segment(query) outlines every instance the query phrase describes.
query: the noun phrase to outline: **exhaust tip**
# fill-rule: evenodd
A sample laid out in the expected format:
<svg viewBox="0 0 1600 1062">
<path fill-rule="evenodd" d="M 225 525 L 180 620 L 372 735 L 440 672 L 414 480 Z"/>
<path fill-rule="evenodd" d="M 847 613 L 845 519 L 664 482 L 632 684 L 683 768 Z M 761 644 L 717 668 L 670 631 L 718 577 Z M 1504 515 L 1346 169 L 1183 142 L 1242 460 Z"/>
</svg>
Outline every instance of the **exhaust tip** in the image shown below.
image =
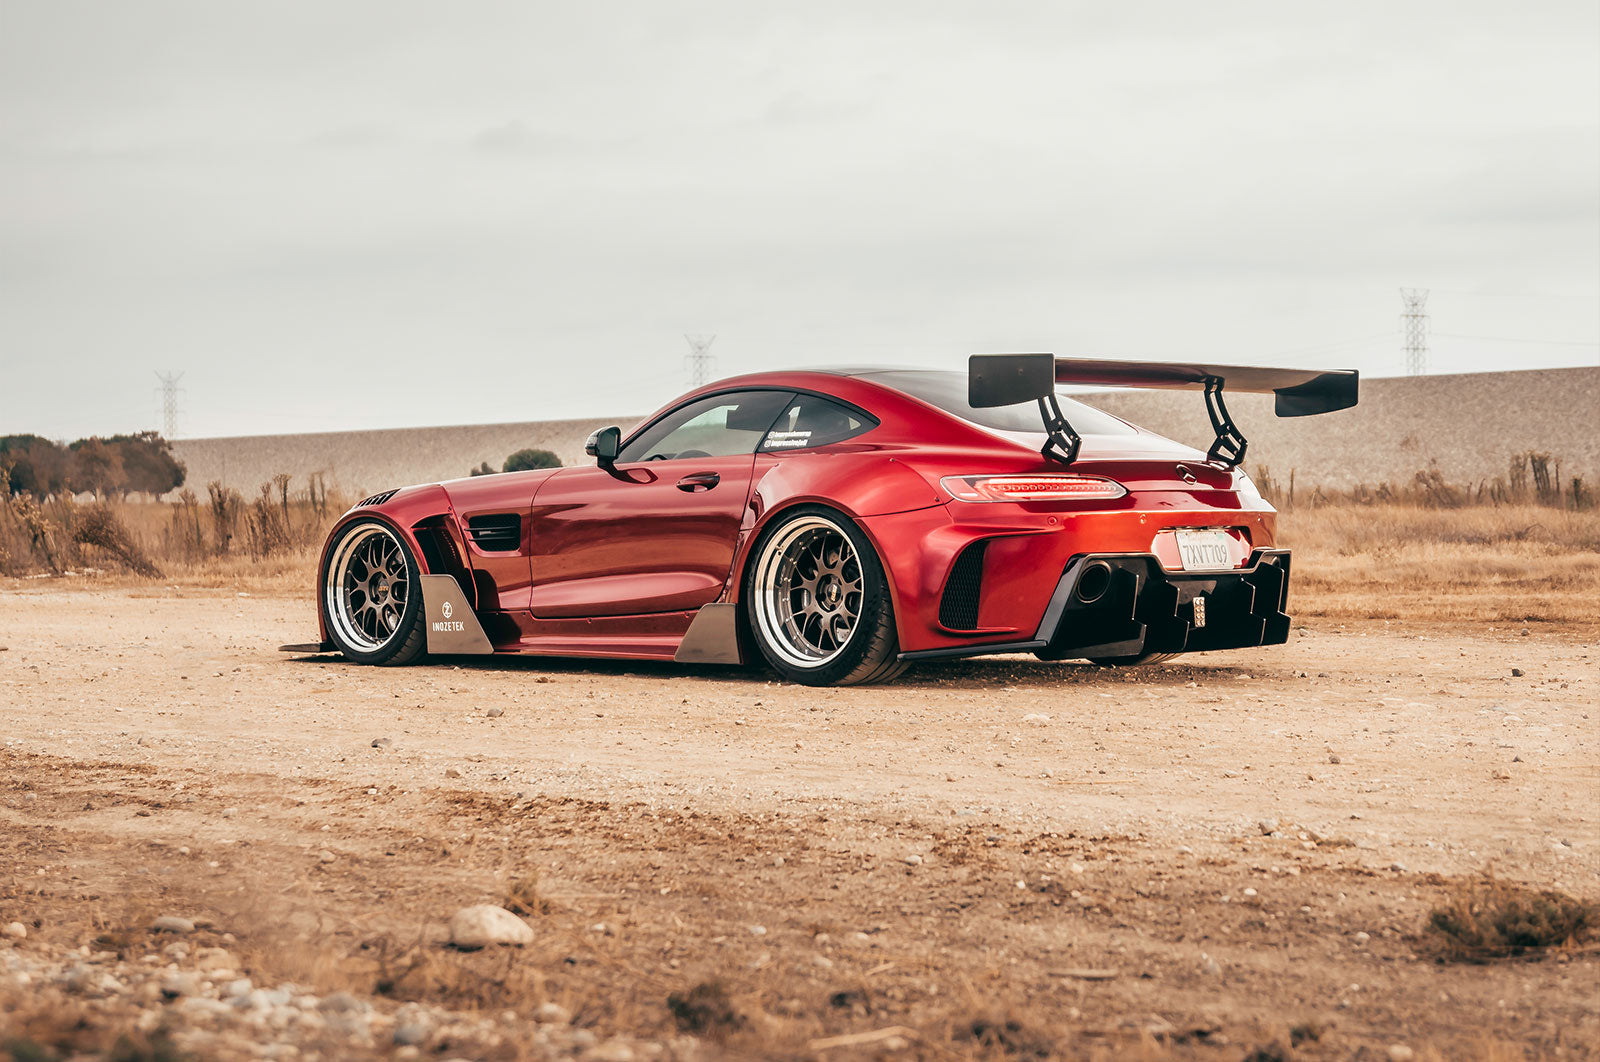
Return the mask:
<svg viewBox="0 0 1600 1062">
<path fill-rule="evenodd" d="M 1075 595 L 1079 601 L 1088 604 L 1096 602 L 1104 596 L 1110 587 L 1112 579 L 1112 569 L 1105 561 L 1095 561 L 1088 564 L 1080 575 L 1075 591 Z"/>
</svg>

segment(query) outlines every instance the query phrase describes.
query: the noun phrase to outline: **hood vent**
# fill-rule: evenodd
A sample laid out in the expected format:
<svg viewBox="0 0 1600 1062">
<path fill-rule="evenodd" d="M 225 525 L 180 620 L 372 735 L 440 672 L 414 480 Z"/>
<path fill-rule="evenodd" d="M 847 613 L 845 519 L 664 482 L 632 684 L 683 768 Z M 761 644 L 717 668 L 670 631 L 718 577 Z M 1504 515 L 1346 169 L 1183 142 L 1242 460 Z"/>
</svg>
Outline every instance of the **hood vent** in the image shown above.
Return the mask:
<svg viewBox="0 0 1600 1062">
<path fill-rule="evenodd" d="M 521 515 L 516 513 L 500 513 L 496 514 L 475 515 L 468 518 L 468 531 L 475 545 L 482 550 L 492 552 L 515 551 L 521 544 Z"/>
<path fill-rule="evenodd" d="M 398 493 L 399 488 L 394 488 L 371 496 L 358 503 L 357 508 L 380 505 L 388 501 Z"/>
</svg>

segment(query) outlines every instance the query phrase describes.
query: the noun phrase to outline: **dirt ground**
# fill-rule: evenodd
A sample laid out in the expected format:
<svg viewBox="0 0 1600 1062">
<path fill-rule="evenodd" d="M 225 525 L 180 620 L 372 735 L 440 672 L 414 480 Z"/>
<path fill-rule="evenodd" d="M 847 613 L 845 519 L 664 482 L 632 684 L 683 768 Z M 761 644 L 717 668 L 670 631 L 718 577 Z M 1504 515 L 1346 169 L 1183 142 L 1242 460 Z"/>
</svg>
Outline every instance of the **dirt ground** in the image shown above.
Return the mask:
<svg viewBox="0 0 1600 1062">
<path fill-rule="evenodd" d="M 201 1057 L 599 1058 L 734 1057 L 852 1058 L 1511 1059 L 1600 1057 L 1600 955 L 1592 948 L 1485 964 L 1435 962 L 1423 931 L 1429 912 L 1485 870 L 1504 880 L 1600 899 L 1600 660 L 1594 628 L 1307 622 L 1284 647 L 1197 656 L 1150 669 L 1111 670 L 1016 657 L 925 665 L 889 687 L 817 691 L 738 671 L 527 659 L 371 669 L 275 651 L 315 633 L 307 594 L 40 582 L 7 584 L 0 675 L 0 923 L 21 922 L 27 937 L 0 942 L 1 1021 L 30 1036 L 70 1004 L 80 1039 L 183 1023 L 171 994 L 72 993 L 83 977 L 17 979 L 16 970 L 100 963 L 128 984 L 189 961 L 146 927 L 161 914 L 195 920 L 189 944 L 225 948 L 238 975 L 311 993 L 346 992 L 379 1018 L 355 1040 L 298 1039 L 266 1025 L 213 1020 Z M 525 949 L 460 953 L 441 946 L 451 912 L 475 902 L 519 903 L 537 938 Z M 421 1041 L 387 1033 L 409 1001 L 436 1008 Z"/>
</svg>

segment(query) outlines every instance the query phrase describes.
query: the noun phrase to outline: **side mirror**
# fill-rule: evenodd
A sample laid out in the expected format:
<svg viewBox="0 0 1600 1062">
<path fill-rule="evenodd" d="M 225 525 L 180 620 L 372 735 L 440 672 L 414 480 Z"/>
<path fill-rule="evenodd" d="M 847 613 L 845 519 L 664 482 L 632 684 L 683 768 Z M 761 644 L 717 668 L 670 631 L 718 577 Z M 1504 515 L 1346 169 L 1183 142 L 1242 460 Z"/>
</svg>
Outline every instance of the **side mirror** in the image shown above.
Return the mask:
<svg viewBox="0 0 1600 1062">
<path fill-rule="evenodd" d="M 615 425 L 599 429 L 590 435 L 585 446 L 586 454 L 596 459 L 598 465 L 603 468 L 610 467 L 619 455 L 621 447 L 621 429 Z"/>
</svg>

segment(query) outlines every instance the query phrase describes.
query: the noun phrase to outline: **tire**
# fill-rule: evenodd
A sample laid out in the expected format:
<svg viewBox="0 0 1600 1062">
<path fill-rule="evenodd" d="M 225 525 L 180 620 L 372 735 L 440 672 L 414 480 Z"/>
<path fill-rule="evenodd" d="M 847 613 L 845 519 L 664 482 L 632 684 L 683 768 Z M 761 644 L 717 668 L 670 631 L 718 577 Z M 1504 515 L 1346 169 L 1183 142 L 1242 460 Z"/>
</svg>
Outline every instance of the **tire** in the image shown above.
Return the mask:
<svg viewBox="0 0 1600 1062">
<path fill-rule="evenodd" d="M 1138 666 L 1162 662 L 1180 655 L 1176 653 L 1149 653 L 1136 656 L 1095 658 L 1089 658 L 1095 665 L 1113 667 L 1123 667 Z"/>
<path fill-rule="evenodd" d="M 375 519 L 361 519 L 344 527 L 327 555 L 327 561 L 319 579 L 319 608 L 327 635 L 343 655 L 352 662 L 375 665 L 401 665 L 413 663 L 426 655 L 426 632 L 421 616 L 420 566 L 406 542 L 388 525 Z"/>
<path fill-rule="evenodd" d="M 853 685 L 889 681 L 909 666 L 899 660 L 892 599 L 883 567 L 867 537 L 851 520 L 835 510 L 821 506 L 802 506 L 779 515 L 762 533 L 751 552 L 744 576 L 742 599 L 750 637 L 770 666 L 786 680 L 810 686 Z"/>
</svg>

